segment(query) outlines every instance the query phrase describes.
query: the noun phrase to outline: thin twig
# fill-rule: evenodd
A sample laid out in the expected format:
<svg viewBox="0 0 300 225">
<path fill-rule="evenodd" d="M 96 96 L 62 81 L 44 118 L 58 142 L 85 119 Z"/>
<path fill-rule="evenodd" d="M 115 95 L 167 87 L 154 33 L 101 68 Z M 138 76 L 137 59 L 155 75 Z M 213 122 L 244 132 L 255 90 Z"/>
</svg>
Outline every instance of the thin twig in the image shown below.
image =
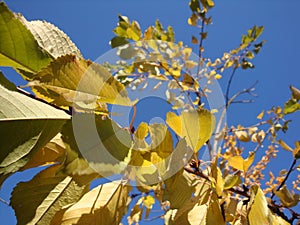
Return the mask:
<svg viewBox="0 0 300 225">
<path fill-rule="evenodd" d="M 226 109 L 228 108 L 229 104 L 229 95 L 231 84 L 233 80 L 235 73 L 237 69 L 237 67 L 234 67 L 234 68 L 228 82 L 226 90 L 226 96 L 225 94 L 226 100 Z"/>
<path fill-rule="evenodd" d="M 286 175 L 284 179 L 280 185 L 276 190 L 277 191 L 279 191 L 285 184 L 287 180 L 293 169 L 293 168 L 295 165 L 297 161 L 297 159 L 294 159 L 293 162 L 290 167 L 287 174 Z M 273 192 L 271 198 L 272 200 L 275 195 L 275 192 Z"/>
<path fill-rule="evenodd" d="M 9 202 L 1 198 L 0 197 L 0 202 L 1 202 L 9 206 L 10 205 Z"/>
</svg>

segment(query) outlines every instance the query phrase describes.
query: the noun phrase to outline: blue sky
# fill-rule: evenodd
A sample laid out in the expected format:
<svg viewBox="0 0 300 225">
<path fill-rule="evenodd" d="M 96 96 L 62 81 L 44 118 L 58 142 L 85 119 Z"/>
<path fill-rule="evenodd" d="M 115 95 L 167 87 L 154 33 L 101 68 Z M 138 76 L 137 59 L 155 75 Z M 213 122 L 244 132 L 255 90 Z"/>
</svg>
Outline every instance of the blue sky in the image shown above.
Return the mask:
<svg viewBox="0 0 300 225">
<path fill-rule="evenodd" d="M 300 88 L 299 70 L 300 50 L 299 42 L 300 38 L 300 1 L 296 0 L 254 0 L 250 1 L 242 0 L 229 0 L 223 1 L 215 0 L 216 6 L 211 12 L 213 19 L 213 25 L 208 28 L 208 40 L 204 42 L 205 50 L 204 56 L 214 58 L 221 57 L 223 52 L 229 51 L 239 45 L 242 33 L 254 25 L 262 25 L 266 27 L 262 37 L 267 41 L 261 52 L 253 61 L 256 66 L 255 70 L 239 71 L 235 79 L 231 93 L 249 86 L 258 80 L 259 82 L 255 89 L 258 96 L 253 104 L 234 105 L 228 112 L 228 124 L 242 124 L 246 126 L 256 122 L 256 116 L 264 109 L 269 109 L 273 106 L 282 105 L 290 96 L 289 87 L 290 83 Z M 176 40 L 191 46 L 191 35 L 198 35 L 198 30 L 187 25 L 187 19 L 190 14 L 187 0 L 154 0 L 150 1 L 136 0 L 88 0 L 84 1 L 58 0 L 47 1 L 33 0 L 7 0 L 6 2 L 10 9 L 16 12 L 20 12 L 29 20 L 41 19 L 51 22 L 67 33 L 76 44 L 86 58 L 94 60 L 110 49 L 108 42 L 113 36 L 112 30 L 118 21 L 117 15 L 119 13 L 139 22 L 143 30 L 154 23 L 158 18 L 166 28 L 168 24 L 174 27 Z M 293 119 L 286 141 L 290 144 L 300 139 L 299 127 L 300 123 L 300 117 L 298 112 Z M 14 186 L 23 175 L 18 174 L 8 179 L 0 192 L 0 197 L 9 201 L 10 192 Z M 16 224 L 13 211 L 0 202 L 0 217 L 3 224 Z M 291 158 L 279 151 L 279 158 L 273 165 L 272 169 L 278 170 L 282 169 L 283 164 L 289 167 Z M 220 83 L 224 91 L 228 76 L 226 74 Z M 163 224 L 158 220 L 151 222 L 144 222 L 141 224 Z M 14 73 L 6 69 L 3 71 L 7 77 Z M 19 82 L 21 81 L 16 76 L 12 75 L 10 79 Z M 34 172 L 29 172 L 25 176 L 31 177 Z"/>
</svg>

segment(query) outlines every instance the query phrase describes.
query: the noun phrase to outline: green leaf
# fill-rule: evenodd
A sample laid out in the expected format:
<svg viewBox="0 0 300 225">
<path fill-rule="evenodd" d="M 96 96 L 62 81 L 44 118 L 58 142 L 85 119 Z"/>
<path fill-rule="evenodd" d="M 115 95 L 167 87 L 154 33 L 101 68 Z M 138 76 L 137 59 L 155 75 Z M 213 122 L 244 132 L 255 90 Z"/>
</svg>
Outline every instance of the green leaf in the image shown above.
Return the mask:
<svg viewBox="0 0 300 225">
<path fill-rule="evenodd" d="M 225 178 L 224 183 L 224 189 L 226 190 L 231 188 L 241 183 L 242 183 L 242 182 L 239 176 L 237 175 L 232 174 L 228 174 Z"/>
<path fill-rule="evenodd" d="M 284 108 L 284 114 L 288 114 L 293 113 L 299 110 L 300 110 L 300 102 L 299 104 L 297 100 L 292 98 L 293 99 L 291 99 L 286 102 L 285 101 Z"/>
<path fill-rule="evenodd" d="M 65 124 L 62 131 L 62 138 L 67 148 L 72 152 L 73 156 L 70 154 L 65 163 L 65 169 L 68 174 L 79 174 L 84 173 L 83 168 L 88 170 L 84 172 L 88 174 L 96 171 L 98 173 L 102 176 L 108 176 L 121 173 L 125 169 L 129 162 L 131 155 L 131 150 L 132 142 L 130 132 L 127 130 L 122 128 L 109 118 L 103 118 L 100 116 L 96 116 L 92 114 L 75 114 L 72 120 Z"/>
<path fill-rule="evenodd" d="M 191 174 L 183 170 L 180 170 L 180 171 L 170 178 L 164 181 L 166 186 L 163 197 L 163 201 L 167 201 L 166 200 L 170 202 L 170 208 L 173 209 L 177 209 L 189 201 L 191 197 L 193 192 L 195 191 L 195 187 L 194 183 L 195 179 Z"/>
<path fill-rule="evenodd" d="M 126 38 L 118 36 L 117 36 L 113 38 L 112 38 L 110 42 L 111 47 L 114 48 L 124 45 L 129 43 L 126 39 Z"/>
<path fill-rule="evenodd" d="M 32 34 L 12 12 L 7 7 L 4 2 L 0 2 L 0 66 L 7 66 L 12 67 L 16 69 L 21 69 L 25 71 L 30 72 L 29 74 L 35 73 L 48 65 L 52 59 L 49 55 L 40 48 L 37 42 Z M 31 77 L 24 77 L 27 79 L 31 80 Z"/>
<path fill-rule="evenodd" d="M 51 225 L 62 224 L 87 225 L 88 224 L 119 224 L 123 216 L 127 212 L 128 199 L 128 195 L 131 188 L 125 183 L 121 181 L 116 181 L 100 185 L 84 195 L 79 201 L 56 215 L 52 221 L 51 220 Z"/>
<path fill-rule="evenodd" d="M 211 136 L 214 129 L 215 123 L 215 118 L 208 110 L 202 109 L 199 110 L 191 109 L 190 110 L 186 110 L 182 112 L 179 116 L 172 112 L 168 112 L 167 115 L 166 122 L 174 132 L 182 138 L 186 139 L 188 145 L 196 152 L 202 147 Z"/>
<path fill-rule="evenodd" d="M 189 4 L 190 8 L 193 12 L 200 12 L 201 10 L 200 9 L 200 5 L 198 0 L 191 0 Z"/>
<path fill-rule="evenodd" d="M 78 56 L 76 57 L 83 58 L 79 50 L 76 46 L 65 33 L 51 23 L 44 21 L 37 20 L 33 21 L 28 21 L 21 15 L 17 15 L 22 23 L 27 27 L 27 29 L 31 31 L 38 43 L 41 48 L 50 54 L 53 58 L 57 58 L 64 55 L 68 54 L 72 54 Z"/>
<path fill-rule="evenodd" d="M 13 189 L 11 200 L 11 204 L 15 211 L 18 222 L 18 225 L 27 224 L 35 224 L 39 225 L 45 224 L 49 224 L 56 212 L 58 212 L 62 207 L 76 202 L 80 199 L 82 195 L 88 191 L 89 185 L 80 186 L 70 177 L 57 173 L 60 165 L 56 165 L 46 169 L 38 174 L 31 180 L 27 182 L 21 182 Z"/>
<path fill-rule="evenodd" d="M 130 106 L 134 104 L 127 96 L 127 92 L 123 84 L 118 81 L 103 67 L 99 65 L 83 59 L 79 59 L 72 55 L 66 55 L 55 60 L 46 68 L 35 75 L 35 80 L 27 84 L 32 87 L 35 94 L 39 97 L 47 100 L 53 104 L 66 107 L 69 106 L 77 107 L 78 109 L 93 110 L 104 113 L 107 112 L 106 106 L 102 103 L 106 103 Z"/>
<path fill-rule="evenodd" d="M 4 78 L 1 72 L 0 74 L 0 143 L 0 174 L 1 176 L 15 172 L 24 166 L 29 161 L 33 154 L 50 141 L 60 130 L 62 125 L 71 117 L 62 111 L 54 108 L 46 104 L 19 93 L 14 85 Z"/>
</svg>

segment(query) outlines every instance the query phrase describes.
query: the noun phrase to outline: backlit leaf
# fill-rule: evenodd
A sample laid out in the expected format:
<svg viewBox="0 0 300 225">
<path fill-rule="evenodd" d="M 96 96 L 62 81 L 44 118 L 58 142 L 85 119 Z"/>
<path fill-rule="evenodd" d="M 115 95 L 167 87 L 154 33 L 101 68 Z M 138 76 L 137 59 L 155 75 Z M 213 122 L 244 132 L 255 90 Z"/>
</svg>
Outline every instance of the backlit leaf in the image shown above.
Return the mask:
<svg viewBox="0 0 300 225">
<path fill-rule="evenodd" d="M 179 116 L 172 112 L 168 112 L 166 117 L 166 122 L 174 132 L 182 138 L 186 139 L 188 145 L 196 152 L 200 149 L 211 136 L 214 129 L 215 123 L 215 119 L 213 115 L 209 111 L 202 109 L 199 110 L 192 109 L 186 110 L 182 112 Z"/>
<path fill-rule="evenodd" d="M 254 187 L 252 188 L 252 192 L 251 194 L 254 202 L 253 203 L 251 206 L 251 208 L 248 217 L 250 224 L 251 225 L 263 225 L 261 224 L 267 225 L 271 225 L 269 218 L 270 214 L 268 207 L 268 204 L 263 192 L 259 187 Z"/>
<path fill-rule="evenodd" d="M 102 176 L 108 176 L 120 173 L 124 170 L 129 162 L 130 158 L 132 142 L 131 136 L 129 131 L 121 127 L 109 118 L 103 118 L 100 116 L 96 116 L 92 114 L 76 114 L 71 121 L 66 124 L 63 128 L 62 134 L 62 138 L 67 147 L 74 155 L 66 160 L 65 164 L 68 174 L 76 173 L 80 175 L 80 170 L 82 173 L 82 166 L 91 172 L 91 168 Z M 90 169 L 87 168 L 89 164 Z"/>
<path fill-rule="evenodd" d="M 48 65 L 52 59 L 49 55 L 40 48 L 37 42 L 32 34 L 12 12 L 8 8 L 4 2 L 0 2 L 0 66 L 7 66 L 26 71 L 30 74 L 37 72 Z M 26 77 L 26 79 L 31 79 L 31 77 Z"/>
<path fill-rule="evenodd" d="M 28 85 L 32 87 L 36 95 L 47 100 L 53 104 L 60 106 L 70 106 L 91 110 L 108 111 L 103 103 L 116 104 L 130 106 L 134 104 L 128 97 L 125 87 L 118 81 L 103 67 L 99 65 L 83 59 L 79 59 L 72 55 L 66 55 L 55 60 L 46 68 L 35 75 L 35 81 L 29 83 Z"/>
<path fill-rule="evenodd" d="M 11 204 L 15 211 L 19 225 L 26 224 L 38 225 L 49 224 L 56 212 L 58 212 L 62 207 L 76 202 L 80 199 L 82 195 L 88 191 L 88 185 L 80 186 L 70 177 L 57 173 L 60 165 L 56 165 L 46 169 L 38 174 L 31 180 L 27 182 L 21 182 L 14 188 L 11 199 Z"/>
<path fill-rule="evenodd" d="M 76 46 L 65 33 L 51 23 L 44 21 L 37 20 L 31 21 L 27 21 L 22 15 L 18 15 L 20 20 L 34 36 L 38 43 L 41 48 L 50 54 L 53 58 L 57 58 L 64 55 L 68 54 L 72 54 L 78 56 L 76 57 L 83 58 L 79 50 Z"/>
<path fill-rule="evenodd" d="M 63 211 L 63 215 L 58 213 L 51 222 L 51 225 L 57 225 L 55 224 L 65 225 L 74 224 L 78 225 L 97 224 L 102 225 L 107 224 L 119 224 L 123 216 L 127 210 L 128 198 L 128 194 L 130 190 L 130 186 L 124 182 L 120 181 L 112 182 L 100 185 L 87 193 L 76 203 L 71 206 Z"/>
</svg>

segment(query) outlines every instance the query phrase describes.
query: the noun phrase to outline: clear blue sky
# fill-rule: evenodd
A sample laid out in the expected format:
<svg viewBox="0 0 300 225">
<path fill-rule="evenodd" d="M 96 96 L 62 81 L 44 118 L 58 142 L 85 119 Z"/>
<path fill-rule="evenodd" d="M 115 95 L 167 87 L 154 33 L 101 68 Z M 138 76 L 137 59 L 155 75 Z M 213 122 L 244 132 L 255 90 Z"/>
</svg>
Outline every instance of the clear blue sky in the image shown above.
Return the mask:
<svg viewBox="0 0 300 225">
<path fill-rule="evenodd" d="M 250 1 L 242 0 L 228 0 L 224 1 L 216 0 L 216 6 L 211 12 L 214 24 L 208 29 L 208 39 L 204 44 L 206 49 L 205 57 L 219 58 L 222 53 L 238 46 L 240 42 L 241 34 L 254 25 L 262 25 L 266 27 L 262 38 L 268 41 L 254 61 L 256 68 L 252 70 L 239 72 L 235 79 L 232 92 L 239 90 L 252 84 L 257 80 L 259 81 L 256 92 L 259 96 L 253 104 L 234 105 L 228 113 L 228 124 L 239 124 L 250 125 L 256 121 L 256 117 L 262 109 L 269 109 L 275 105 L 282 105 L 291 96 L 288 87 L 291 83 L 300 89 L 299 69 L 300 55 L 300 47 L 299 43 L 300 37 L 300 0 L 254 0 Z M 108 42 L 113 36 L 112 30 L 118 21 L 117 14 L 127 15 L 131 19 L 139 20 L 142 30 L 153 24 L 158 18 L 166 28 L 168 24 L 174 27 L 176 40 L 191 46 L 190 41 L 192 34 L 197 35 L 198 31 L 187 25 L 187 19 L 190 15 L 188 0 L 154 0 L 150 1 L 132 0 L 88 0 L 84 1 L 58 0 L 47 1 L 35 0 L 7 0 L 6 2 L 11 10 L 22 13 L 29 20 L 46 20 L 56 25 L 71 37 L 86 58 L 94 60 L 110 49 Z M 4 204 L 0 203 L 0 220 L 2 225 L 12 225 L 16 223 L 13 211 Z M 9 178 L 0 191 L 0 197 L 9 201 L 11 189 L 24 175 L 17 174 Z M 291 144 L 296 140 L 300 140 L 300 134 L 299 129 L 300 121 L 298 112 L 291 126 L 287 142 Z M 290 165 L 291 158 L 280 152 L 279 157 L 271 169 L 279 170 Z M 143 222 L 140 224 L 163 224 L 162 221 L 157 220 L 153 222 Z M 227 80 L 225 75 L 224 80 L 220 82 L 224 89 Z M 11 70 L 3 70 L 7 77 L 11 74 Z M 20 82 L 16 77 L 11 77 L 13 81 Z M 31 177 L 33 173 L 31 172 L 25 175 Z"/>
</svg>

